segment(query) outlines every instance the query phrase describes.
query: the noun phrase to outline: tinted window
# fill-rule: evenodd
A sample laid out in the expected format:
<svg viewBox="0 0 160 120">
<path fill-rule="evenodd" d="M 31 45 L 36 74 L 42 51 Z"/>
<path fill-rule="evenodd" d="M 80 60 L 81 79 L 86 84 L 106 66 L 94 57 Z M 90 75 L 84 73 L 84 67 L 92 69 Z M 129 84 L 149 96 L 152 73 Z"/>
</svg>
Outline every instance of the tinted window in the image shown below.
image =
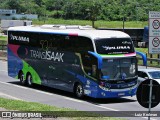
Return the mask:
<svg viewBox="0 0 160 120">
<path fill-rule="evenodd" d="M 97 66 L 98 62 L 96 58 L 88 54 L 81 54 L 82 56 L 81 55 L 82 59 L 83 67 L 86 73 L 91 76 L 95 78 L 96 78 L 100 77 L 98 75 L 98 70 Z"/>
<path fill-rule="evenodd" d="M 43 49 L 51 49 L 63 51 L 78 52 L 84 52 L 93 51 L 93 47 L 92 42 L 89 38 L 77 36 L 72 36 L 62 35 L 46 34 L 41 34 L 40 37 L 40 44 Z"/>
<path fill-rule="evenodd" d="M 39 41 L 39 35 L 41 34 L 37 33 L 33 33 L 27 32 L 24 34 L 29 37 L 30 40 L 29 43 L 30 46 L 39 47 L 40 46 Z"/>
<path fill-rule="evenodd" d="M 134 48 L 132 42 L 130 38 L 109 38 L 107 39 L 96 39 L 95 42 L 97 53 L 102 54 L 123 54 L 132 53 L 134 52 Z"/>
<path fill-rule="evenodd" d="M 77 52 L 82 52 L 95 51 L 93 49 L 93 45 L 91 39 L 85 37 L 77 36 L 68 36 L 68 38 L 66 38 L 66 49 L 70 51 Z"/>
<path fill-rule="evenodd" d="M 103 63 L 101 71 L 102 71 L 103 76 L 109 76 L 110 79 L 114 79 L 114 80 L 127 78 L 129 79 L 136 76 L 137 75 L 137 71 L 136 58 L 122 58 L 124 59 L 120 58 L 122 59 L 103 59 Z"/>
<path fill-rule="evenodd" d="M 154 72 L 149 72 L 149 75 L 154 79 L 160 79 L 160 71 L 152 71 Z"/>
<path fill-rule="evenodd" d="M 91 39 L 85 37 L 77 36 L 58 35 L 56 34 L 40 33 L 24 32 L 11 31 L 7 34 L 9 35 L 9 42 L 10 44 L 25 45 L 29 46 L 43 48 L 41 49 L 47 50 L 49 49 L 63 51 L 78 52 L 83 52 L 94 51 L 93 46 Z"/>
</svg>

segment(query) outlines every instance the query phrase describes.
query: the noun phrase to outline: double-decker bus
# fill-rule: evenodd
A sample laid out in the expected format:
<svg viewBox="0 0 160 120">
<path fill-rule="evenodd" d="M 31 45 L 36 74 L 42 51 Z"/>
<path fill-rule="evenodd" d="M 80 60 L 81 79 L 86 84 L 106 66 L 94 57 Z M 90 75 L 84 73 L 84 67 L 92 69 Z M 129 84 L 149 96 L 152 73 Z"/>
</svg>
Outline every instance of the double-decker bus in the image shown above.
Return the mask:
<svg viewBox="0 0 160 120">
<path fill-rule="evenodd" d="M 125 33 L 119 31 L 103 30 L 98 30 L 85 26 L 45 25 L 41 26 L 34 26 L 12 27 L 8 29 L 8 75 L 14 78 L 20 79 L 21 84 L 31 86 L 34 84 L 37 84 L 47 86 L 66 91 L 73 92 L 76 96 L 80 98 L 84 96 L 84 95 L 96 98 L 117 98 L 127 96 L 132 96 L 136 94 L 137 84 L 137 66 L 136 53 L 130 36 Z"/>
</svg>

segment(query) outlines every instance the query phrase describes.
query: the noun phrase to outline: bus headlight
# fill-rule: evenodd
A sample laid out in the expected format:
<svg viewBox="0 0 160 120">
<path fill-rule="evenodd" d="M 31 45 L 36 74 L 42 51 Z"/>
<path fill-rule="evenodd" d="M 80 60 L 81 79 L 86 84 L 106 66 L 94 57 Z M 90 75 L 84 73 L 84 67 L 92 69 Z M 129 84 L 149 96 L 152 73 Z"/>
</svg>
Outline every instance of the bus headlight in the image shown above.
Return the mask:
<svg viewBox="0 0 160 120">
<path fill-rule="evenodd" d="M 109 89 L 111 88 L 111 85 L 108 83 L 106 83 L 105 87 Z"/>
<path fill-rule="evenodd" d="M 130 69 L 129 70 L 130 74 L 135 74 L 135 64 L 131 64 Z"/>
</svg>

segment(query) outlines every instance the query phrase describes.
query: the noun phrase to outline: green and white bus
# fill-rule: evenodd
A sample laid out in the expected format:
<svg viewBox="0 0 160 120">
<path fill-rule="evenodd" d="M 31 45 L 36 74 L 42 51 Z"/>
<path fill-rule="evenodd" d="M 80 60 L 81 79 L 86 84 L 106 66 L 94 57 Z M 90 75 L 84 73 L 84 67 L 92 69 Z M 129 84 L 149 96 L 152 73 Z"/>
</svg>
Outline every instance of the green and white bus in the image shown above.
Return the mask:
<svg viewBox="0 0 160 120">
<path fill-rule="evenodd" d="M 131 39 L 129 35 L 123 32 L 118 31 L 104 30 L 97 30 L 87 26 L 83 26 L 51 25 L 44 25 L 40 26 L 27 26 L 13 27 L 9 28 L 8 33 L 8 75 L 14 78 L 20 79 L 20 83 L 32 86 L 33 84 L 37 84 L 47 86 L 66 91 L 73 92 L 76 96 L 80 98 L 84 96 L 84 95 L 96 98 L 117 98 L 127 96 L 132 96 L 136 94 L 137 84 L 137 66 L 136 53 Z"/>
</svg>

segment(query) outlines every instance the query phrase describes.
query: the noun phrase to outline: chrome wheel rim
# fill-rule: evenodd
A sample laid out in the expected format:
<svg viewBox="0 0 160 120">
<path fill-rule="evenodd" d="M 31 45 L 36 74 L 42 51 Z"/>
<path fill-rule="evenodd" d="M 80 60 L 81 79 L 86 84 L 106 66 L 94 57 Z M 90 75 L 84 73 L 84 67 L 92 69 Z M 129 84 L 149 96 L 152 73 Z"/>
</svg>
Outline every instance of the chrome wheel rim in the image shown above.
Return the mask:
<svg viewBox="0 0 160 120">
<path fill-rule="evenodd" d="M 32 79 L 31 75 L 28 75 L 28 85 L 32 85 Z"/>
<path fill-rule="evenodd" d="M 23 72 L 20 76 L 20 81 L 21 83 L 25 83 L 24 76 Z"/>
<path fill-rule="evenodd" d="M 81 97 L 83 94 L 83 89 L 81 85 L 78 85 L 77 88 L 76 92 L 78 97 Z"/>
</svg>

